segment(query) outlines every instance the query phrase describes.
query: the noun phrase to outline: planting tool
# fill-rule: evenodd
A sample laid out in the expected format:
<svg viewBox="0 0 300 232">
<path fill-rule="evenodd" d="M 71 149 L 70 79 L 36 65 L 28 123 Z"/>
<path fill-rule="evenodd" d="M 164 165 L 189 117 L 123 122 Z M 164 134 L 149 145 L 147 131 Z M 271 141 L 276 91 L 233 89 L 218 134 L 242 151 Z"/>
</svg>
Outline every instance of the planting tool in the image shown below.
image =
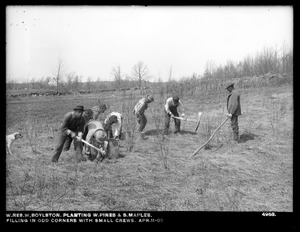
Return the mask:
<svg viewBox="0 0 300 232">
<path fill-rule="evenodd" d="M 100 149 L 89 143 L 83 139 L 81 139 L 81 143 L 82 142 L 91 147 L 97 150 L 97 151 L 102 152 Z M 79 138 L 78 136 L 77 138 Z"/>
<path fill-rule="evenodd" d="M 83 139 L 81 139 L 81 142 L 85 143 L 87 145 L 95 149 L 99 152 L 97 156 L 98 157 L 101 153 L 102 155 L 102 159 L 99 161 L 102 162 L 102 161 L 105 157 L 105 153 L 103 156 L 103 151 L 93 145 L 89 143 Z M 79 139 L 78 135 L 77 138 Z M 107 144 L 106 145 L 107 147 Z"/>
<path fill-rule="evenodd" d="M 229 118 L 230 117 L 226 117 L 226 118 L 218 127 L 213 133 L 209 139 L 208 141 L 207 141 L 193 153 L 190 157 L 191 158 L 196 155 L 199 151 L 209 143 L 215 134 L 225 123 Z"/>
<path fill-rule="evenodd" d="M 200 124 L 200 118 L 202 113 L 200 112 L 199 111 L 197 121 L 196 119 L 192 119 L 184 117 L 179 117 L 173 116 L 173 118 L 178 119 L 183 121 L 196 122 L 197 124 L 195 129 L 195 133 L 196 132 Z"/>
</svg>

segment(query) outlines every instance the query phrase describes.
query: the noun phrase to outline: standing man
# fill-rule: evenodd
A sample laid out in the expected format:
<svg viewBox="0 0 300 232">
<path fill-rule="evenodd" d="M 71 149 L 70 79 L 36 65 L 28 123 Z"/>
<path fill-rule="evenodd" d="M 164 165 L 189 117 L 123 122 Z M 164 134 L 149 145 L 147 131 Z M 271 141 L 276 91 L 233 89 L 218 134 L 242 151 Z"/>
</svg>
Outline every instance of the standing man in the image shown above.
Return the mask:
<svg viewBox="0 0 300 232">
<path fill-rule="evenodd" d="M 184 117 L 184 111 L 182 102 L 179 100 L 179 96 L 178 95 L 174 95 L 174 96 L 169 98 L 166 100 L 165 109 L 165 117 L 164 134 L 167 135 L 168 133 L 168 132 L 170 124 L 170 117 L 178 117 L 179 115 L 178 110 L 177 112 L 177 107 L 180 107 L 181 116 Z M 175 128 L 174 134 L 175 133 L 179 133 L 180 131 L 180 120 L 174 118 Z"/>
<path fill-rule="evenodd" d="M 239 137 L 238 117 L 240 115 L 241 115 L 240 95 L 240 94 L 234 90 L 234 83 L 229 83 L 226 87 L 226 88 L 229 93 L 228 97 L 227 98 L 227 103 L 228 117 L 231 118 L 231 127 L 233 131 L 234 139 L 235 141 L 240 142 Z"/>
<path fill-rule="evenodd" d="M 110 138 L 119 139 L 122 131 L 122 126 L 123 118 L 122 114 L 121 114 L 117 112 L 113 112 L 109 114 L 108 114 L 104 121 L 103 125 L 104 129 L 107 133 L 109 139 Z"/>
<path fill-rule="evenodd" d="M 58 162 L 58 160 L 61 154 L 62 150 L 67 151 L 69 150 L 72 142 L 74 139 L 74 148 L 76 152 L 79 157 L 82 157 L 82 146 L 81 141 L 80 143 L 82 137 L 85 124 L 85 121 L 83 116 L 82 115 L 84 111 L 84 107 L 82 106 L 77 106 L 74 110 L 73 112 L 69 112 L 64 116 L 64 120 L 59 129 L 58 142 L 57 146 L 56 146 L 54 154 L 52 158 L 52 162 Z M 80 137 L 77 140 L 76 136 Z"/>
<path fill-rule="evenodd" d="M 147 96 L 143 98 L 138 101 L 134 108 L 133 113 L 136 117 L 137 121 L 139 125 L 138 132 L 142 134 L 143 131 L 147 123 L 147 119 L 145 115 L 144 116 L 145 111 L 148 107 L 148 104 L 154 101 L 154 99 L 152 95 L 147 95 Z M 143 138 L 142 135 L 141 138 Z"/>
</svg>

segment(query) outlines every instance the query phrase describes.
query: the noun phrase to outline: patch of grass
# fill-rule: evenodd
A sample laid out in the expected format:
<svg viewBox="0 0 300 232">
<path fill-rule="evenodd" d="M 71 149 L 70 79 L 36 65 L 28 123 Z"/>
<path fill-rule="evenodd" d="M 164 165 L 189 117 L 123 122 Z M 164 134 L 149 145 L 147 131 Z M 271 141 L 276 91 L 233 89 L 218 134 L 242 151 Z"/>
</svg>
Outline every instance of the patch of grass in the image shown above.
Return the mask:
<svg viewBox="0 0 300 232">
<path fill-rule="evenodd" d="M 20 129 L 26 135 L 25 139 L 17 141 L 13 149 L 13 156 L 7 156 L 6 210 L 73 210 L 104 211 L 108 210 L 145 211 L 259 211 L 264 210 L 292 212 L 293 201 L 292 194 L 293 185 L 292 132 L 293 131 L 289 98 L 285 98 L 285 93 L 292 93 L 291 88 L 271 88 L 265 93 L 266 88 L 249 88 L 241 95 L 242 107 L 248 110 L 246 114 L 240 117 L 239 121 L 242 143 L 238 145 L 231 144 L 230 131 L 230 124 L 224 125 L 210 143 L 210 149 L 204 149 L 193 159 L 188 158 L 193 151 L 204 143 L 223 120 L 225 114 L 226 94 L 217 89 L 217 84 L 207 89 L 207 96 L 194 90 L 194 96 L 187 97 L 189 92 L 184 93 L 183 101 L 188 112 L 203 111 L 201 123 L 197 133 L 193 133 L 193 126 L 188 124 L 183 125 L 186 132 L 180 136 L 170 135 L 167 140 L 161 136 L 163 120 L 164 91 L 155 95 L 155 100 L 146 112 L 148 121 L 145 131 L 148 140 L 140 142 L 135 139 L 136 121 L 132 114 L 133 106 L 141 98 L 140 91 L 130 91 L 119 93 L 108 93 L 100 96 L 96 94 L 72 97 L 66 96 L 58 96 L 36 100 L 30 98 L 12 99 L 8 100 L 7 121 L 7 131 L 12 132 Z M 76 105 L 92 106 L 100 98 L 111 106 L 107 114 L 114 110 L 124 115 L 124 131 L 132 132 L 133 136 L 121 143 L 120 151 L 125 157 L 113 160 L 105 160 L 98 164 L 88 161 L 78 163 L 74 151 L 63 152 L 57 165 L 50 162 L 56 142 L 57 130 L 64 115 Z M 274 93 L 279 99 L 269 99 Z M 271 119 L 276 132 L 271 128 Z"/>
</svg>

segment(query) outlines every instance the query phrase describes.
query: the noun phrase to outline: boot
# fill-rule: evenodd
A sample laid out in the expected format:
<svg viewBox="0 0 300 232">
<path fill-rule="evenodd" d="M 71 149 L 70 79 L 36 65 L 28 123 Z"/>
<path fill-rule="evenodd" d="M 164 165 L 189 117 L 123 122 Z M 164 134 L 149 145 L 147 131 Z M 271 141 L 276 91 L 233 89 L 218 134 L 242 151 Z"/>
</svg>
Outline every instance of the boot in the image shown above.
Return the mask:
<svg viewBox="0 0 300 232">
<path fill-rule="evenodd" d="M 58 162 L 58 158 L 57 158 L 53 156 L 51 160 L 53 163 L 57 163 Z"/>
<path fill-rule="evenodd" d="M 176 130 L 175 129 L 174 134 L 178 136 L 181 135 L 180 130 Z"/>
<path fill-rule="evenodd" d="M 53 155 L 51 160 L 53 163 L 57 163 L 60 156 L 61 155 L 58 155 L 57 153 Z"/>
<path fill-rule="evenodd" d="M 139 139 L 141 140 L 145 140 L 144 133 L 145 132 L 139 132 Z"/>
<path fill-rule="evenodd" d="M 237 132 L 238 133 L 234 133 L 234 141 L 237 141 L 235 142 L 240 143 L 239 133 Z"/>
</svg>

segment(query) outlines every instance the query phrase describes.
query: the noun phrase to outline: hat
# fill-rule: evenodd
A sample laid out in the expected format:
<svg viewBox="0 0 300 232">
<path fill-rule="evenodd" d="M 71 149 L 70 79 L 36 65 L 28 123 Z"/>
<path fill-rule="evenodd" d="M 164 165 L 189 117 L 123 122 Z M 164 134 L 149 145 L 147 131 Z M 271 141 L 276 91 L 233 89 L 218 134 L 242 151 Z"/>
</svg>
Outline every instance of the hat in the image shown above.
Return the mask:
<svg viewBox="0 0 300 232">
<path fill-rule="evenodd" d="M 107 133 L 103 130 L 97 130 L 94 135 L 95 139 L 99 142 L 101 142 L 107 140 Z"/>
<path fill-rule="evenodd" d="M 74 110 L 85 111 L 83 106 L 79 106 L 81 105 L 77 106 L 72 110 Z"/>
<path fill-rule="evenodd" d="M 148 95 L 147 98 L 151 103 L 152 101 L 153 103 L 154 99 L 152 95 Z"/>
<path fill-rule="evenodd" d="M 228 83 L 225 88 L 226 89 L 230 87 L 230 86 L 234 86 L 234 83 L 232 82 L 230 83 Z"/>
<path fill-rule="evenodd" d="M 174 101 L 177 102 L 179 101 L 179 96 L 178 95 L 174 95 L 173 98 Z"/>
</svg>

